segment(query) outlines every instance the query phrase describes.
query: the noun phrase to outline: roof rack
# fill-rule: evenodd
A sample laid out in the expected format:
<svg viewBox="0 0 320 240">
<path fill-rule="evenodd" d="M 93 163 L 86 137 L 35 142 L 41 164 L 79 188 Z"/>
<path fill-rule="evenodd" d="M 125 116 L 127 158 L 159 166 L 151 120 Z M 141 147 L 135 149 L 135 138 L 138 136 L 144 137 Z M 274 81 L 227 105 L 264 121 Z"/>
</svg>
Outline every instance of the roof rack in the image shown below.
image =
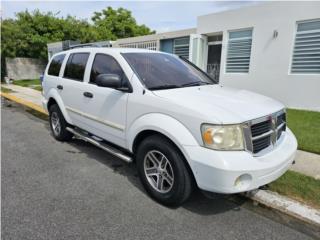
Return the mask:
<svg viewBox="0 0 320 240">
<path fill-rule="evenodd" d="M 69 49 L 81 48 L 90 47 L 101 47 L 100 45 L 93 43 L 89 43 L 85 44 L 80 44 L 69 46 L 68 50 Z"/>
</svg>

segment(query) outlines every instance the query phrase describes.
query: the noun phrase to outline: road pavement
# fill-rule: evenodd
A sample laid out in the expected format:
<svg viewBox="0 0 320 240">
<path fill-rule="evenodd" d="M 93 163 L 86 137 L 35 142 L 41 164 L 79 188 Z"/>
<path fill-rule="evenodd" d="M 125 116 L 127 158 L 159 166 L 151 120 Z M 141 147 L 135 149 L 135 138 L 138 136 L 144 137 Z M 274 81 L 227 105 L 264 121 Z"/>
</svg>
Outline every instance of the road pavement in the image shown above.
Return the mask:
<svg viewBox="0 0 320 240">
<path fill-rule="evenodd" d="M 311 238 L 296 230 L 246 208 L 242 204 L 222 198 L 218 199 L 208 199 L 199 191 L 194 194 L 190 200 L 181 207 L 173 209 L 162 206 L 150 199 L 143 189 L 136 172 L 134 164 L 126 164 L 103 151 L 80 140 L 73 140 L 68 143 L 58 142 L 51 136 L 47 122 L 36 117 L 13 104 L 2 104 L 1 116 L 2 130 L 1 153 L 2 165 L 1 178 L 2 182 L 1 211 L 2 239 L 91 239 L 196 239 L 282 239 L 299 240 Z"/>
</svg>

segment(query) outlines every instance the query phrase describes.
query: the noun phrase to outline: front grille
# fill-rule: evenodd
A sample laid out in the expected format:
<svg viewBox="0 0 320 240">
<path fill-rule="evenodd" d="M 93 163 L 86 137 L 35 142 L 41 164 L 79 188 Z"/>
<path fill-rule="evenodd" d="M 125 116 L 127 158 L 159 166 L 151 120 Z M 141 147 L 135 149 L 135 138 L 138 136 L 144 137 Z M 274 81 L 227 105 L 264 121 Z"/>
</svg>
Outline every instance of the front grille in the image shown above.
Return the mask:
<svg viewBox="0 0 320 240">
<path fill-rule="evenodd" d="M 263 137 L 254 141 L 253 142 L 253 153 L 257 153 L 266 148 L 269 146 L 270 146 L 271 142 L 271 137 L 269 136 L 265 136 L 267 137 Z"/>
<path fill-rule="evenodd" d="M 247 146 L 247 150 L 251 151 L 256 154 L 272 145 L 272 146 L 276 144 L 277 140 L 281 137 L 282 133 L 286 130 L 286 115 L 284 111 L 280 111 L 269 116 L 254 120 L 249 123 L 250 134 L 246 144 Z"/>
<path fill-rule="evenodd" d="M 255 137 L 267 132 L 270 131 L 271 127 L 271 121 L 267 120 L 268 121 L 265 121 L 252 125 L 251 128 L 252 137 Z"/>
</svg>

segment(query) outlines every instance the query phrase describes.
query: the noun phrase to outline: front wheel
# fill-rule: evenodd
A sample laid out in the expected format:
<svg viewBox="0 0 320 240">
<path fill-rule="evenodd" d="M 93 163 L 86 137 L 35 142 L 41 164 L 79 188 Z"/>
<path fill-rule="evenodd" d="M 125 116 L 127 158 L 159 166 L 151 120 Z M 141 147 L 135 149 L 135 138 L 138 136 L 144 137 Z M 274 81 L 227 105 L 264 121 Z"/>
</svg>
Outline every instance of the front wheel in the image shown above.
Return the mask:
<svg viewBox="0 0 320 240">
<path fill-rule="evenodd" d="M 180 205 L 187 200 L 191 193 L 193 188 L 193 180 L 191 174 L 187 168 L 183 157 L 176 147 L 167 139 L 161 136 L 155 135 L 147 138 L 139 145 L 136 156 L 138 172 L 140 179 L 146 190 L 155 200 L 165 205 L 172 206 L 176 206 Z"/>
<path fill-rule="evenodd" d="M 55 138 L 56 139 L 60 141 L 69 141 L 74 136 L 66 129 L 68 125 L 68 124 L 64 118 L 63 114 L 62 114 L 60 109 L 59 109 L 58 105 L 55 104 L 51 106 L 49 110 L 49 122 L 52 133 Z"/>
</svg>

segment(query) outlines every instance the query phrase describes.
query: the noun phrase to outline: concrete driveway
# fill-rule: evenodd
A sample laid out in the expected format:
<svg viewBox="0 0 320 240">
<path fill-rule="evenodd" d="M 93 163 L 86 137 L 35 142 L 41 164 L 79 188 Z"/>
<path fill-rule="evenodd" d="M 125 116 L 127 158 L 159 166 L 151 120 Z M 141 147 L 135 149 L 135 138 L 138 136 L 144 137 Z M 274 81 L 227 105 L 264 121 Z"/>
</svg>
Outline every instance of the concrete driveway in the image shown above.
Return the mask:
<svg viewBox="0 0 320 240">
<path fill-rule="evenodd" d="M 140 183 L 134 165 L 128 165 L 102 151 L 80 140 L 74 140 L 69 143 L 56 142 L 50 134 L 47 122 L 35 117 L 21 108 L 13 106 L 9 107 L 2 105 L 2 207 L 2 239 L 112 239 L 286 239 L 295 240 L 310 239 L 309 237 L 295 230 L 249 210 L 238 204 L 225 199 L 212 200 L 203 196 L 200 192 L 196 192 L 190 200 L 180 208 L 172 209 L 159 205 L 147 196 Z"/>
</svg>

